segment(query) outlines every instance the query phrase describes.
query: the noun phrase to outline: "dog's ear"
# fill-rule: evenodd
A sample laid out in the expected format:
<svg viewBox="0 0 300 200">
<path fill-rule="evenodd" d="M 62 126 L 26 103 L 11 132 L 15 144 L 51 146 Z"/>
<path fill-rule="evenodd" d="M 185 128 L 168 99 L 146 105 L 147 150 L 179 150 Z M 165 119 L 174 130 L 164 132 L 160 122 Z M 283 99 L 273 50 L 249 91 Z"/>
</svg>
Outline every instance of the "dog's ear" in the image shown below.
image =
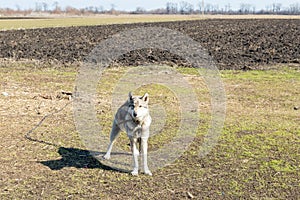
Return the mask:
<svg viewBox="0 0 300 200">
<path fill-rule="evenodd" d="M 142 98 L 142 100 L 146 102 L 147 104 L 149 101 L 149 94 L 147 93 L 146 92 Z"/>
<path fill-rule="evenodd" d="M 129 92 L 129 96 L 128 94 L 129 98 L 128 99 L 130 103 L 131 102 L 133 101 L 132 95 L 132 92 Z"/>
</svg>

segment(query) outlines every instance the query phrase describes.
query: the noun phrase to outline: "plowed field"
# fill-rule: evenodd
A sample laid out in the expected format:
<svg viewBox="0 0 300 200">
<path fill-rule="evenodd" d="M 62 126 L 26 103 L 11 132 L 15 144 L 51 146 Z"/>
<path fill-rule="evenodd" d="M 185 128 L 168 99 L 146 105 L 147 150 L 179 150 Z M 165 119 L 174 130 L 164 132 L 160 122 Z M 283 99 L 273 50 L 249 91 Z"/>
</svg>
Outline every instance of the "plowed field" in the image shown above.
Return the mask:
<svg viewBox="0 0 300 200">
<path fill-rule="evenodd" d="M 219 20 L 205 20 L 155 23 L 148 23 L 96 26 L 76 27 L 33 29 L 5 31 L 0 32 L 0 57 L 4 58 L 23 59 L 34 59 L 46 61 L 52 60 L 66 63 L 80 61 L 99 43 L 112 35 L 125 30 L 140 27 L 144 27 L 159 26 L 176 30 L 188 35 L 192 38 L 200 43 L 214 58 L 220 69 L 243 69 L 256 68 L 263 65 L 271 65 L 281 63 L 300 64 L 300 39 L 299 35 L 300 29 L 300 20 L 284 19 L 239 19 Z M 169 53 L 158 50 L 143 49 L 139 51 L 134 51 L 121 57 L 117 63 L 121 65 L 137 65 L 143 63 L 149 63 L 162 62 L 181 66 L 189 64 L 185 61 L 176 56 Z"/>
</svg>

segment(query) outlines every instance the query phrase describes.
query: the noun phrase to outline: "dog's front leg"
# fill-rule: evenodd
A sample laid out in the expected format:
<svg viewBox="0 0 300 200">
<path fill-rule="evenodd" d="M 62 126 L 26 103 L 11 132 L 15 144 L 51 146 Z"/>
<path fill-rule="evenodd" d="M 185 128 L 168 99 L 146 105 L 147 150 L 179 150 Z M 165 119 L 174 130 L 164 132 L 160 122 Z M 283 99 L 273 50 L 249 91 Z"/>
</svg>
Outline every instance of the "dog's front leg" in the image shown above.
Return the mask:
<svg viewBox="0 0 300 200">
<path fill-rule="evenodd" d="M 143 163 L 143 169 L 145 174 L 152 176 L 152 174 L 150 170 L 149 169 L 147 161 L 147 157 L 148 141 L 148 137 L 142 137 L 141 140 L 141 145 Z"/>
<path fill-rule="evenodd" d="M 133 157 L 133 161 L 134 165 L 133 171 L 130 173 L 133 175 L 138 175 L 138 171 L 139 167 L 138 162 L 139 151 L 137 145 L 137 140 L 139 139 L 135 138 L 130 138 L 131 148 L 132 153 Z"/>
</svg>

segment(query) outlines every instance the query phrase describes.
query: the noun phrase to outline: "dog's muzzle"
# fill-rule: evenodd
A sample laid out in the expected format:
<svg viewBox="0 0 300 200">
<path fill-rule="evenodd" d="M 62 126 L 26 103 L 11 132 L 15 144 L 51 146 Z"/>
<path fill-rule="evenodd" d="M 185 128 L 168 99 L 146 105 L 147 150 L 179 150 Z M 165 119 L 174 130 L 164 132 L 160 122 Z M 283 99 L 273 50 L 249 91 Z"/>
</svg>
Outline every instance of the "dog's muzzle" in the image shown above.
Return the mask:
<svg viewBox="0 0 300 200">
<path fill-rule="evenodd" d="M 133 117 L 137 117 L 137 114 L 134 110 L 133 113 Z"/>
</svg>

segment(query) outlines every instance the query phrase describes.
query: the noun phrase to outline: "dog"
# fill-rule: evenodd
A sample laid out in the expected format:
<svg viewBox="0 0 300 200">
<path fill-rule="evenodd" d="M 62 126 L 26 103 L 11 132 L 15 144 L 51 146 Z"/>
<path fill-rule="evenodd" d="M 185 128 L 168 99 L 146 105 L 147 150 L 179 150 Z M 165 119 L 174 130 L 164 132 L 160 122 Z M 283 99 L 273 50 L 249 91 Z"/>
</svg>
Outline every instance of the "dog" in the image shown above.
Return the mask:
<svg viewBox="0 0 300 200">
<path fill-rule="evenodd" d="M 102 157 L 105 159 L 110 159 L 111 152 L 113 145 L 121 130 L 125 130 L 130 141 L 131 153 L 132 151 L 134 168 L 131 174 L 135 176 L 138 175 L 139 165 L 138 161 L 138 157 L 140 152 L 142 153 L 143 167 L 144 173 L 151 176 L 152 174 L 148 167 L 147 158 L 148 141 L 149 135 L 149 130 L 152 120 L 149 111 L 148 105 L 149 101 L 149 96 L 147 92 L 142 96 L 133 96 L 130 91 L 129 95 L 128 100 L 120 107 L 115 115 L 112 127 L 110 134 L 110 142 L 106 154 Z"/>
</svg>

